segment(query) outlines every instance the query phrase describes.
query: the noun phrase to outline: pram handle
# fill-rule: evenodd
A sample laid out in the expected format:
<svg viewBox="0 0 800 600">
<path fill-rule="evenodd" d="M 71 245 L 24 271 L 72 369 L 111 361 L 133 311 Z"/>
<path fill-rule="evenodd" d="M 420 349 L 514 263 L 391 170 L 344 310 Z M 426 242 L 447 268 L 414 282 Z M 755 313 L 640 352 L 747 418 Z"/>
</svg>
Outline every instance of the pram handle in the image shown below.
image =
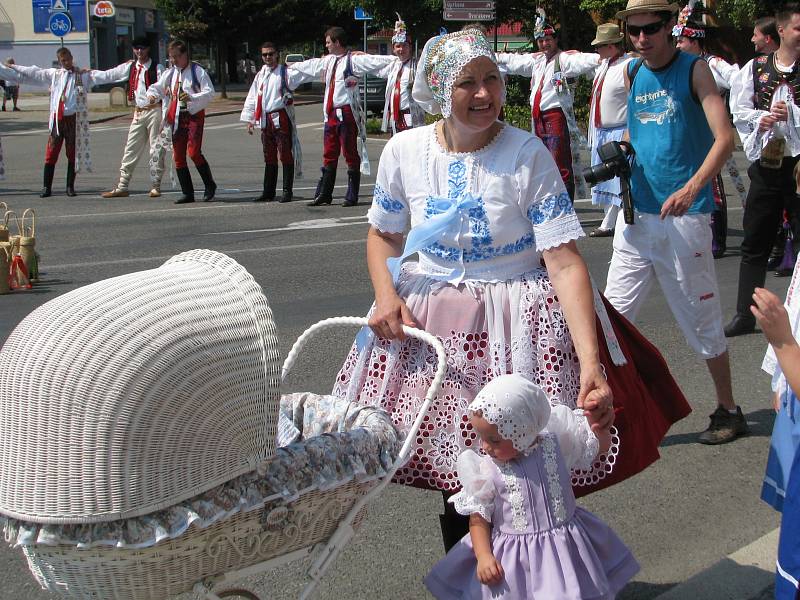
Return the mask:
<svg viewBox="0 0 800 600">
<path fill-rule="evenodd" d="M 439 391 L 446 371 L 446 357 L 445 350 L 440 340 L 435 336 L 423 330 L 403 325 L 403 331 L 407 336 L 417 338 L 433 347 L 437 355 L 437 368 L 429 390 L 412 426 L 407 435 L 396 463 L 397 469 L 408 461 L 411 445 L 415 439 L 423 418 L 428 411 L 434 398 Z M 287 356 L 282 368 L 282 380 L 284 380 L 294 365 L 298 356 L 312 336 L 327 330 L 344 326 L 363 327 L 368 326 L 368 319 L 364 317 L 350 317 L 345 316 L 325 319 L 311 326 L 299 336 Z"/>
</svg>

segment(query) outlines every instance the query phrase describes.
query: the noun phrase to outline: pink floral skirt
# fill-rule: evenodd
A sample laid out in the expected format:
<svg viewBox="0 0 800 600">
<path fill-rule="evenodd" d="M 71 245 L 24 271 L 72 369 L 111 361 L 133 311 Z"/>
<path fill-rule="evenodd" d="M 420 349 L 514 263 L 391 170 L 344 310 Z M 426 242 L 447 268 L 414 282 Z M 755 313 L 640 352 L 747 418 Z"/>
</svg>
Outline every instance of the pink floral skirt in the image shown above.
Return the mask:
<svg viewBox="0 0 800 600">
<path fill-rule="evenodd" d="M 579 364 L 562 309 L 545 269 L 536 269 L 513 280 L 491 283 L 469 281 L 456 286 L 434 280 L 419 272 L 417 262 L 405 263 L 397 286 L 398 292 L 423 328 L 440 339 L 446 350 L 447 368 L 442 387 L 424 420 L 415 440 L 411 460 L 397 472 L 396 482 L 421 488 L 454 491 L 460 488 L 455 465 L 460 452 L 476 444 L 476 436 L 468 422 L 467 407 L 484 385 L 500 374 L 519 373 L 539 385 L 546 393 L 551 403 L 575 407 L 580 387 Z M 387 411 L 402 435 L 407 434 L 421 406 L 434 375 L 436 352 L 423 342 L 410 338 L 403 342 L 382 339 L 370 333 L 366 340 L 354 343 L 337 378 L 332 394 L 360 403 L 380 407 Z M 611 361 L 603 330 L 598 324 L 601 359 L 610 382 L 617 369 L 624 369 L 627 378 L 638 377 L 633 363 L 618 368 Z M 612 385 L 616 406 L 623 404 L 619 397 L 632 383 L 626 380 L 623 387 Z M 668 425 L 651 445 L 657 459 L 657 446 Z M 684 401 L 679 389 L 677 401 Z M 625 451 L 623 438 L 619 454 Z M 617 339 L 609 343 L 619 348 Z"/>
</svg>

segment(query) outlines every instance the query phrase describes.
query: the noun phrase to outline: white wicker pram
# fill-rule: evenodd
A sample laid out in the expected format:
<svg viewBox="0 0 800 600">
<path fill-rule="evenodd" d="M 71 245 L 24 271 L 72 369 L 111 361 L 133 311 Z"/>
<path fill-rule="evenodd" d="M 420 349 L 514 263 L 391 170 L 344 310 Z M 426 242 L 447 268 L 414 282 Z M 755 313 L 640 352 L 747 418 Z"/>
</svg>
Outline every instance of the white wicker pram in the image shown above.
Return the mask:
<svg viewBox="0 0 800 600">
<path fill-rule="evenodd" d="M 0 352 L 0 515 L 6 516 L 6 541 L 22 546 L 31 571 L 44 588 L 70 598 L 164 599 L 193 590 L 197 598 L 215 599 L 231 595 L 214 592 L 236 580 L 316 552 L 303 598 L 307 597 L 363 519 L 367 503 L 381 493 L 397 469 L 408 460 L 410 446 L 445 372 L 444 349 L 434 336 L 408 328 L 405 332 L 435 346 L 439 363 L 433 385 L 402 448 L 388 415 L 376 409 L 356 406 L 335 398 L 304 393 L 278 398 L 275 330 L 265 297 L 250 275 L 232 259 L 210 251 L 191 251 L 173 258 L 160 268 L 80 288 L 37 309 L 18 326 Z M 333 327 L 366 325 L 365 319 L 345 317 L 320 321 L 297 339 L 282 368 L 284 379 L 311 336 Z M 162 386 L 146 367 L 159 359 L 169 373 L 172 362 L 162 355 L 170 347 L 185 371 Z M 139 318 L 153 324 L 143 348 L 130 342 L 142 335 L 125 316 L 141 303 Z M 151 309 L 164 294 L 181 294 L 184 304 L 165 315 Z M 276 451 L 273 444 L 280 409 L 283 438 L 295 431 L 304 438 Z M 63 354 L 77 335 L 88 345 L 66 360 Z M 116 384 L 98 403 L 90 397 L 113 377 Z M 96 336 L 109 326 L 115 346 L 104 345 Z M 196 434 L 199 421 L 202 439 L 181 445 L 174 439 Z M 226 465 L 216 456 L 224 438 L 235 450 L 225 452 Z M 157 338 L 158 328 L 177 334 L 163 345 Z M 208 339 L 215 349 L 227 348 L 232 357 L 223 352 L 205 352 Z M 210 376 L 207 360 L 223 363 Z M 81 421 L 87 422 L 81 438 L 74 438 Z M 172 437 L 157 432 L 166 422 Z M 190 466 L 184 453 L 197 453 Z M 109 311 L 125 326 L 115 327 Z M 36 448 L 24 448 L 34 435 Z M 195 412 L 210 413 L 198 421 Z M 153 461 L 155 468 L 135 461 Z M 174 441 L 166 446 L 160 437 Z"/>
</svg>

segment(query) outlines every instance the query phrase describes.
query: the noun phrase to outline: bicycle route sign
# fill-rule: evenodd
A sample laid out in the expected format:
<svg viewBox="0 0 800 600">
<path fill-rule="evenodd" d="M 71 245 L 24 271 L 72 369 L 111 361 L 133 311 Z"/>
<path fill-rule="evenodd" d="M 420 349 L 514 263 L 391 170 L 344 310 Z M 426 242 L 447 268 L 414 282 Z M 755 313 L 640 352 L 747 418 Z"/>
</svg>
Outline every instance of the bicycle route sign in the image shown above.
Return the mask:
<svg viewBox="0 0 800 600">
<path fill-rule="evenodd" d="M 72 29 L 72 21 L 68 14 L 60 12 L 57 12 L 50 15 L 48 22 L 48 28 L 51 33 L 57 37 L 64 38 Z"/>
</svg>

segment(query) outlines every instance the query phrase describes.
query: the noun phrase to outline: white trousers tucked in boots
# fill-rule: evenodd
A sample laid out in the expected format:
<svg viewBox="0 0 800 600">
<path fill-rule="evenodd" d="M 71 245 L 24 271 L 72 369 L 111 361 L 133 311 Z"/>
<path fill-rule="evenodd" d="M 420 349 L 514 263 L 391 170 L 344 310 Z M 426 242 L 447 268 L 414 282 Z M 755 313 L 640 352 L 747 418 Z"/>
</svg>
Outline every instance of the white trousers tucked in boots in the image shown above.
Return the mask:
<svg viewBox="0 0 800 600">
<path fill-rule="evenodd" d="M 146 155 L 149 159 L 155 141 L 160 133 L 162 114 L 160 104 L 149 110 L 135 112 L 129 130 L 126 144 L 121 163 L 119 184 L 116 189 L 127 190 L 131 178 L 136 165 L 146 150 Z M 151 175 L 153 188 L 160 189 L 161 180 L 164 172 L 164 157 L 163 152 L 156 164 L 155 170 Z"/>
</svg>

